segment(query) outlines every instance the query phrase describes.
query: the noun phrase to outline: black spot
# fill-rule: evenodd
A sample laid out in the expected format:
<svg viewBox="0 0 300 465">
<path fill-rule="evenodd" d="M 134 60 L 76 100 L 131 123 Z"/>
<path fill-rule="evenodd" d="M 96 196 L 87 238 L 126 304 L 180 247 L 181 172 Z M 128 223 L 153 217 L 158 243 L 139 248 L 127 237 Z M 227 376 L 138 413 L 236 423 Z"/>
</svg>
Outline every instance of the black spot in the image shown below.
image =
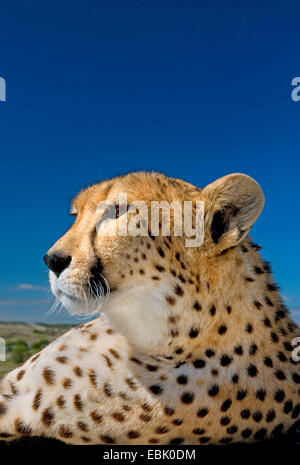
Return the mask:
<svg viewBox="0 0 300 465">
<path fill-rule="evenodd" d="M 277 343 L 279 339 L 278 338 L 277 334 L 275 332 L 271 332 L 271 338 L 274 343 Z"/>
<path fill-rule="evenodd" d="M 208 413 L 209 409 L 208 411 L 208 408 L 202 408 L 197 411 L 197 416 L 201 418 L 205 417 Z"/>
<path fill-rule="evenodd" d="M 232 438 L 230 437 L 225 437 L 220 439 L 220 443 L 225 444 L 230 444 L 228 443 L 232 442 Z"/>
<path fill-rule="evenodd" d="M 255 377 L 257 375 L 258 371 L 255 365 L 252 364 L 251 363 L 247 369 L 248 375 L 251 377 Z"/>
<path fill-rule="evenodd" d="M 181 296 L 185 295 L 184 294 L 183 290 L 182 289 L 179 285 L 176 285 L 174 290 L 176 295 Z"/>
<path fill-rule="evenodd" d="M 174 419 L 172 423 L 177 426 L 179 426 L 183 424 L 183 420 L 179 419 Z"/>
<path fill-rule="evenodd" d="M 164 413 L 169 416 L 171 416 L 175 413 L 174 409 L 169 407 L 165 407 L 164 409 Z"/>
<path fill-rule="evenodd" d="M 245 328 L 248 333 L 252 333 L 253 329 L 253 327 L 249 322 L 246 327 L 247 328 Z"/>
<path fill-rule="evenodd" d="M 193 306 L 193 307 L 196 311 L 200 311 L 202 309 L 201 304 L 197 301 L 196 301 Z"/>
<path fill-rule="evenodd" d="M 278 424 L 272 431 L 271 435 L 274 436 L 280 435 L 283 432 L 284 426 L 283 424 Z"/>
<path fill-rule="evenodd" d="M 166 434 L 168 432 L 168 428 L 164 426 L 158 426 L 155 430 L 156 433 L 159 434 Z"/>
<path fill-rule="evenodd" d="M 221 325 L 218 330 L 218 333 L 221 335 L 225 334 L 227 330 L 227 327 L 225 325 Z"/>
<path fill-rule="evenodd" d="M 157 247 L 159 248 L 157 249 L 160 256 L 163 258 L 165 257 L 165 254 L 161 247 Z"/>
<path fill-rule="evenodd" d="M 259 411 L 257 411 L 253 413 L 253 417 L 254 421 L 258 423 L 259 422 L 262 420 L 263 416 L 261 412 Z"/>
<path fill-rule="evenodd" d="M 254 435 L 254 439 L 258 440 L 262 440 L 266 435 L 267 434 L 267 430 L 263 428 L 261 428 L 261 429 L 257 431 Z"/>
<path fill-rule="evenodd" d="M 246 430 L 243 430 L 241 434 L 244 439 L 245 439 L 249 438 L 252 434 L 252 430 L 248 428 L 244 429 Z"/>
<path fill-rule="evenodd" d="M 284 310 L 277 310 L 275 314 L 275 320 L 276 322 L 281 320 L 282 319 L 286 316 L 286 314 Z"/>
<path fill-rule="evenodd" d="M 239 378 L 240 377 L 236 374 L 234 374 L 231 379 L 234 384 L 236 384 L 238 382 Z"/>
<path fill-rule="evenodd" d="M 156 269 L 160 272 L 164 272 L 165 270 L 165 268 L 164 267 L 160 265 L 156 265 Z"/>
<path fill-rule="evenodd" d="M 264 401 L 265 400 L 266 392 L 264 389 L 260 389 L 258 390 L 257 390 L 256 394 L 256 398 L 262 401 Z"/>
<path fill-rule="evenodd" d="M 254 272 L 257 274 L 262 274 L 265 272 L 262 270 L 263 269 L 257 266 L 254 267 Z"/>
<path fill-rule="evenodd" d="M 203 368 L 206 364 L 207 363 L 203 360 L 201 359 L 197 359 L 193 361 L 193 364 L 195 368 L 199 369 Z"/>
<path fill-rule="evenodd" d="M 224 401 L 221 406 L 221 411 L 225 412 L 226 411 L 229 409 L 232 404 L 232 403 L 231 399 L 228 399 Z"/>
<path fill-rule="evenodd" d="M 219 386 L 215 384 L 211 386 L 208 391 L 209 396 L 214 397 L 219 393 Z"/>
<path fill-rule="evenodd" d="M 255 307 L 260 310 L 262 308 L 262 304 L 258 301 L 254 300 L 254 302 L 253 302 Z"/>
<path fill-rule="evenodd" d="M 226 426 L 230 423 L 231 419 L 227 416 L 223 417 L 221 417 L 220 422 L 222 426 Z"/>
<path fill-rule="evenodd" d="M 211 315 L 214 316 L 216 312 L 216 310 L 215 306 L 212 306 L 210 310 Z"/>
<path fill-rule="evenodd" d="M 246 397 L 247 393 L 247 390 L 239 390 L 236 395 L 236 399 L 240 401 L 241 400 L 242 400 Z"/>
<path fill-rule="evenodd" d="M 128 432 L 127 435 L 129 439 L 134 439 L 139 437 L 140 435 L 141 434 L 137 431 L 132 430 Z"/>
<path fill-rule="evenodd" d="M 258 348 L 256 344 L 252 344 L 249 349 L 249 355 L 255 355 L 255 352 L 256 354 Z"/>
<path fill-rule="evenodd" d="M 190 392 L 186 392 L 182 394 L 181 399 L 184 404 L 191 404 L 193 402 L 194 398 L 194 394 Z"/>
<path fill-rule="evenodd" d="M 263 321 L 264 325 L 267 327 L 271 327 L 271 323 L 269 318 L 267 317 L 265 317 Z"/>
<path fill-rule="evenodd" d="M 199 330 L 194 328 L 191 328 L 190 332 L 189 333 L 189 337 L 192 338 L 196 338 L 198 336 L 199 332 Z"/>
<path fill-rule="evenodd" d="M 171 440 L 170 440 L 169 444 L 172 445 L 172 444 L 174 445 L 178 445 L 183 443 L 184 442 L 184 438 L 177 437 L 179 438 L 174 438 Z"/>
<path fill-rule="evenodd" d="M 289 351 L 293 351 L 293 347 L 290 343 L 285 341 L 283 344 L 286 350 Z"/>
<path fill-rule="evenodd" d="M 283 352 L 278 352 L 277 356 L 280 361 L 282 362 L 286 362 L 287 360 L 287 358 Z"/>
<path fill-rule="evenodd" d="M 275 418 L 276 417 L 276 413 L 275 413 L 274 409 L 270 409 L 267 413 L 266 418 L 266 420 L 268 423 L 272 422 Z"/>
<path fill-rule="evenodd" d="M 267 289 L 270 291 L 275 291 L 279 290 L 279 286 L 275 284 L 269 284 L 271 283 L 267 284 Z"/>
<path fill-rule="evenodd" d="M 266 304 L 270 306 L 274 306 L 273 302 L 270 300 L 268 296 L 265 296 L 265 300 Z"/>
<path fill-rule="evenodd" d="M 197 428 L 193 429 L 193 434 L 198 435 L 202 435 L 207 431 L 204 429 L 200 428 Z"/>
<path fill-rule="evenodd" d="M 153 386 L 149 386 L 151 387 L 149 388 L 153 394 L 158 395 L 162 393 L 163 391 L 163 389 L 158 385 L 151 385 Z"/>
<path fill-rule="evenodd" d="M 289 400 L 285 402 L 283 410 L 285 414 L 289 414 L 292 411 L 293 407 L 293 402 L 290 400 Z"/>
<path fill-rule="evenodd" d="M 279 389 L 275 392 L 274 397 L 275 401 L 279 403 L 280 403 L 284 400 L 285 396 L 285 394 L 283 390 Z"/>
<path fill-rule="evenodd" d="M 231 314 L 232 308 L 231 310 L 231 306 L 227 306 L 226 310 L 227 308 L 227 313 L 230 314 Z"/>
<path fill-rule="evenodd" d="M 238 431 L 238 427 L 235 425 L 228 427 L 226 431 L 227 431 L 227 433 L 232 435 L 236 433 Z"/>
<path fill-rule="evenodd" d="M 241 411 L 241 416 L 243 419 L 247 419 L 249 418 L 251 413 L 249 409 L 245 409 Z"/>
<path fill-rule="evenodd" d="M 258 251 L 259 249 L 260 251 L 262 247 L 257 244 L 256 245 L 253 241 L 251 244 L 251 247 Z"/>
<path fill-rule="evenodd" d="M 294 383 L 299 384 L 300 382 L 300 375 L 297 373 L 293 373 L 292 375 L 292 379 Z"/>
<path fill-rule="evenodd" d="M 300 404 L 297 404 L 294 408 L 292 412 L 291 418 L 292 417 L 294 419 L 298 418 L 298 417 L 300 413 Z"/>
<path fill-rule="evenodd" d="M 282 372 L 284 371 L 278 370 L 275 373 L 275 377 L 276 375 L 277 379 L 281 380 L 285 380 L 286 378 L 285 374 Z"/>
<path fill-rule="evenodd" d="M 199 442 L 202 444 L 204 444 L 210 441 L 211 438 L 210 437 L 206 437 L 204 436 L 199 438 Z"/>
<path fill-rule="evenodd" d="M 179 280 L 183 283 L 187 282 L 186 281 L 186 280 L 181 273 L 178 275 Z M 176 277 L 176 272 L 175 275 Z"/>
<path fill-rule="evenodd" d="M 264 360 L 264 364 L 269 367 L 273 367 L 273 363 L 270 357 L 265 357 Z"/>
<path fill-rule="evenodd" d="M 232 362 L 232 358 L 225 354 L 221 357 L 221 358 L 220 362 L 223 367 L 227 366 Z"/>
<path fill-rule="evenodd" d="M 177 377 L 177 383 L 183 385 L 187 384 L 188 380 L 188 379 L 185 375 L 181 375 Z"/>
<path fill-rule="evenodd" d="M 210 358 L 214 356 L 215 354 L 216 353 L 212 350 L 208 349 L 205 353 L 208 358 Z"/>
<path fill-rule="evenodd" d="M 174 305 L 176 301 L 175 300 L 172 296 L 166 296 L 166 301 L 167 301 L 169 305 Z"/>
<path fill-rule="evenodd" d="M 243 354 L 243 350 L 242 346 L 238 345 L 240 346 L 236 346 L 234 350 L 237 355 L 241 355 Z"/>
</svg>

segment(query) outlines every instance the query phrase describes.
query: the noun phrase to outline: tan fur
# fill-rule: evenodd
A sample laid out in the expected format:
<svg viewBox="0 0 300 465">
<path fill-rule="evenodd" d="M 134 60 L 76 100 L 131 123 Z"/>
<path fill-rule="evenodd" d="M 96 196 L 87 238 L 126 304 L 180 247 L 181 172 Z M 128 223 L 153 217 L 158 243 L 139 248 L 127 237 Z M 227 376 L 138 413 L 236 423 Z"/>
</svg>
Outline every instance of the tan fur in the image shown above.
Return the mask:
<svg viewBox="0 0 300 465">
<path fill-rule="evenodd" d="M 52 289 L 72 312 L 86 311 L 82 294 L 86 295 L 91 269 L 99 257 L 103 265 L 103 273 L 112 288 L 112 294 L 102 310 L 103 316 L 68 332 L 22 366 L 5 376 L 0 385 L 0 438 L 11 439 L 30 434 L 57 438 L 71 444 L 222 444 L 241 441 L 253 441 L 288 432 L 299 419 L 299 366 L 291 360 L 292 339 L 300 334 L 282 302 L 269 270 L 255 246 L 247 236 L 250 228 L 262 210 L 264 199 L 260 187 L 249 177 L 238 174 L 227 176 L 201 190 L 187 183 L 155 173 L 132 173 L 91 187 L 79 194 L 72 204 L 77 216 L 75 223 L 48 253 L 60 251 L 73 257 L 69 268 L 62 273 L 58 280 L 50 273 Z M 205 241 L 201 248 L 186 248 L 183 237 L 101 237 L 94 232 L 99 216 L 97 205 L 104 200 L 116 201 L 119 192 L 127 192 L 129 203 L 136 200 L 180 200 L 205 200 Z M 222 209 L 228 217 L 228 228 L 214 241 L 211 226 L 216 213 Z M 80 301 L 73 301 L 59 294 L 59 287 Z"/>
</svg>

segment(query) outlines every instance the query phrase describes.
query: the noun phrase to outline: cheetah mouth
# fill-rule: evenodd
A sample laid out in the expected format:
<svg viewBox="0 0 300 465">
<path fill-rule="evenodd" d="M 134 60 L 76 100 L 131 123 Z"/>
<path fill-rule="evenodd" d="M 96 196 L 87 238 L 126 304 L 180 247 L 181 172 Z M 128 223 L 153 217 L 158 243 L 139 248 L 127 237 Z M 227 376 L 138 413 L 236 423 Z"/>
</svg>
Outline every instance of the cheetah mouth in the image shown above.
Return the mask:
<svg viewBox="0 0 300 465">
<path fill-rule="evenodd" d="M 51 271 L 49 275 L 51 289 L 56 299 L 50 311 L 58 309 L 60 305 L 66 309 L 70 314 L 75 315 L 90 316 L 100 314 L 110 295 L 115 289 L 111 289 L 107 279 L 101 272 L 99 269 L 93 269 L 89 277 L 83 272 L 80 280 L 76 282 L 72 282 L 72 276 L 70 276 L 70 272 L 67 270 L 58 277 Z"/>
<path fill-rule="evenodd" d="M 90 317 L 90 316 L 97 315 L 101 313 L 103 307 L 107 301 L 110 294 L 109 289 L 102 290 L 101 294 L 97 289 L 98 294 L 85 291 L 81 289 L 80 296 L 76 295 L 76 293 L 72 294 L 60 289 L 56 289 L 55 295 L 57 300 L 70 314 L 74 315 Z"/>
</svg>

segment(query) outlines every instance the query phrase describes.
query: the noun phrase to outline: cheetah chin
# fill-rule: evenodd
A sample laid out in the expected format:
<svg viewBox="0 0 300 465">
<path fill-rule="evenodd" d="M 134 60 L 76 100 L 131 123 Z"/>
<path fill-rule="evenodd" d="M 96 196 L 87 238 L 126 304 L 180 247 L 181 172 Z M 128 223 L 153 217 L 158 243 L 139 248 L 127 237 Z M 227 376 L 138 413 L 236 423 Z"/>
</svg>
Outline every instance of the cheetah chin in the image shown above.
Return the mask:
<svg viewBox="0 0 300 465">
<path fill-rule="evenodd" d="M 300 336 L 299 328 L 292 320 L 273 280 L 269 264 L 262 259 L 258 248 L 247 235 L 263 209 L 264 196 L 260 187 L 254 180 L 244 174 L 232 174 L 219 179 L 202 189 L 180 180 L 156 173 L 138 172 L 96 184 L 79 193 L 72 203 L 71 214 L 75 216 L 74 224 L 53 246 L 44 258 L 49 270 L 51 288 L 57 300 L 73 314 L 96 315 L 101 311 L 102 315 L 68 332 L 0 380 L 0 439 L 11 440 L 26 436 L 44 436 L 58 439 L 69 444 L 174 444 L 228 444 L 236 442 L 251 442 L 283 436 L 299 426 L 300 404 L 300 381 L 299 366 L 293 356 L 295 338 Z M 99 234 L 98 225 L 108 233 L 125 219 L 132 220 L 134 216 L 132 209 L 124 209 L 118 203 L 120 193 L 127 193 L 129 205 L 142 200 L 149 206 L 152 201 L 192 202 L 193 222 L 197 219 L 194 206 L 199 200 L 204 206 L 204 239 L 201 246 L 186 248 L 186 237 L 174 234 L 174 214 L 170 218 L 170 235 L 152 234 L 123 235 Z M 106 220 L 98 207 L 103 201 L 114 208 L 116 215 Z M 161 222 L 169 212 L 162 207 Z M 143 228 L 143 220 L 136 222 L 136 228 Z"/>
</svg>

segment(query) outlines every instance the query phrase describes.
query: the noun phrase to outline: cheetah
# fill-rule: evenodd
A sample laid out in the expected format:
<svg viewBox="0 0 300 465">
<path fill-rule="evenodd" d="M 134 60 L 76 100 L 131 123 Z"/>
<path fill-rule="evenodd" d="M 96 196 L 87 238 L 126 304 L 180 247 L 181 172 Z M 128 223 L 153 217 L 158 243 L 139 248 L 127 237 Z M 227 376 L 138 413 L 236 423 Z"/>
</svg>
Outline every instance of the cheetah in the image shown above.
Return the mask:
<svg viewBox="0 0 300 465">
<path fill-rule="evenodd" d="M 299 366 L 292 355 L 294 338 L 300 335 L 299 328 L 291 319 L 272 277 L 270 267 L 260 256 L 259 249 L 248 236 L 251 227 L 263 209 L 264 196 L 260 187 L 253 179 L 243 174 L 230 174 L 201 189 L 181 180 L 157 173 L 135 172 L 90 186 L 79 194 L 72 203 L 71 214 L 75 216 L 75 222 L 47 253 L 45 261 L 50 270 L 51 289 L 59 301 L 73 314 L 100 314 L 96 318 L 69 331 L 19 367 L 2 378 L 0 385 L 0 439 L 11 440 L 26 436 L 40 436 L 58 439 L 68 444 L 217 444 L 224 445 L 237 442 L 253 442 L 287 433 L 298 425 L 300 411 Z M 120 222 L 123 215 L 131 215 L 130 211 L 121 212 L 121 206 L 116 204 L 119 192 L 127 192 L 128 201 L 202 201 L 204 205 L 204 241 L 200 247 L 185 247 L 184 236 L 168 235 L 97 235 L 97 226 L 102 216 L 97 207 L 103 200 L 114 205 L 118 214 L 107 223 Z"/>
</svg>

